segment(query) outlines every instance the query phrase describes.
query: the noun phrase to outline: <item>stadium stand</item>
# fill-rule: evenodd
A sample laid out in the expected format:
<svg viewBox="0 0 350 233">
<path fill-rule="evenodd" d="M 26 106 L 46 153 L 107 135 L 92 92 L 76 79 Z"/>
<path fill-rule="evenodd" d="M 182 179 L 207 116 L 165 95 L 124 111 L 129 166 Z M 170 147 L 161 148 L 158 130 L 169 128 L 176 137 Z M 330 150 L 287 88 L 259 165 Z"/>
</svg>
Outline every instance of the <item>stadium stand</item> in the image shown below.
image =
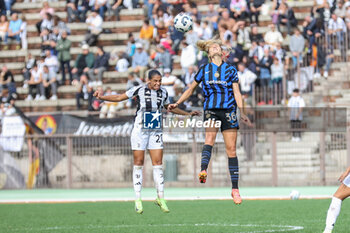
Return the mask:
<svg viewBox="0 0 350 233">
<path fill-rule="evenodd" d="M 5 45 L 1 44 L 0 59 L 0 63 L 5 64 L 14 75 L 14 80 L 16 85 L 18 97 L 16 105 L 25 111 L 70 111 L 76 109 L 76 94 L 78 90 L 77 86 L 70 83 L 60 83 L 57 100 L 44 100 L 38 101 L 34 100 L 28 101 L 25 100 L 28 94 L 28 88 L 24 83 L 24 79 L 22 73 L 25 66 L 26 58 L 30 52 L 38 61 L 42 53 L 42 40 L 37 31 L 36 25 L 41 19 L 40 13 L 42 6 L 42 2 L 34 2 L 30 3 L 26 2 L 16 1 L 12 9 L 13 11 L 20 12 L 20 18 L 22 18 L 27 22 L 27 26 L 26 30 L 27 36 L 28 49 L 17 49 L 16 44 L 10 42 L 8 50 L 5 50 Z M 126 52 L 129 35 L 131 32 L 137 40 L 140 35 L 140 30 L 143 25 L 143 21 L 145 18 L 145 9 L 141 1 L 136 9 L 122 9 L 120 15 L 120 21 L 116 21 L 114 16 L 109 16 L 105 15 L 102 25 L 103 30 L 98 39 L 97 45 L 103 46 L 104 50 L 112 55 L 120 52 Z M 349 82 L 341 78 L 343 72 L 346 68 L 344 61 L 341 60 L 341 54 L 339 50 L 334 50 L 334 61 L 328 73 L 332 75 L 327 79 L 319 79 L 315 81 L 312 89 L 304 98 L 315 105 L 320 96 L 326 101 L 336 104 L 349 104 L 348 100 L 350 93 L 343 88 L 349 88 Z M 71 57 L 70 66 L 74 68 L 74 62 L 82 50 L 81 46 L 88 28 L 86 22 L 77 22 L 68 23 L 67 17 L 66 4 L 65 0 L 64 1 L 49 2 L 50 7 L 54 9 L 55 13 L 68 27 L 70 31 L 68 38 L 71 42 L 71 47 L 70 51 Z M 119 92 L 126 89 L 128 78 L 128 72 L 117 72 L 114 67 L 116 63 L 110 62 L 107 71 L 103 73 L 103 88 L 111 87 L 113 91 Z M 313 6 L 313 1 L 287 1 L 288 5 L 293 9 L 299 30 L 303 31 L 303 24 L 305 19 L 309 16 Z M 190 2 L 190 11 L 194 12 L 198 15 L 194 9 L 195 7 L 203 17 L 209 9 L 209 4 L 213 4 L 216 10 L 219 6 L 219 1 L 203 1 L 197 0 Z M 278 19 L 265 14 L 260 14 L 258 32 L 265 33 L 269 31 L 269 25 L 272 23 L 277 23 Z M 180 52 L 173 56 L 173 67 L 172 74 L 179 77 L 184 74 L 180 64 Z M 282 43 L 283 48 L 288 50 L 289 41 L 291 37 L 287 35 L 287 27 L 281 26 L 282 35 L 284 39 Z M 83 98 L 85 99 L 82 109 L 94 110 L 88 104 L 87 98 Z M 96 46 L 91 46 L 89 51 L 96 53 Z M 267 104 L 272 102 L 267 101 L 257 100 L 262 104 Z M 154 64 L 150 63 L 151 67 L 156 67 L 160 64 Z M 154 59 L 155 53 L 148 54 Z M 267 2 L 267 5 L 271 6 L 275 3 Z M 56 77 L 61 81 L 61 73 Z M 245 26 L 250 30 L 249 23 Z M 281 101 L 277 101 L 275 104 L 281 104 Z M 287 56 L 291 55 L 287 50 Z M 159 21 L 156 17 L 154 21 Z M 330 90 L 326 94 L 325 90 Z M 343 84 L 339 85 L 340 80 Z M 151 25 L 154 24 L 151 19 Z M 91 93 L 91 89 L 87 90 Z"/>
</svg>

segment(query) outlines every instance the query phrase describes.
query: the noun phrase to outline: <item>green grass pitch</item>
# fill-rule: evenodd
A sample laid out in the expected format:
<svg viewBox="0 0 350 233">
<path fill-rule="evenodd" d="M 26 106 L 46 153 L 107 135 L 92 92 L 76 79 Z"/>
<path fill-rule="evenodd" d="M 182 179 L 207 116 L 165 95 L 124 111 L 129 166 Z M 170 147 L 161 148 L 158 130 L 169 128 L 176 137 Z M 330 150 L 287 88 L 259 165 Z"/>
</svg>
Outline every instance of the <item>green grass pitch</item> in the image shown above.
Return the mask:
<svg viewBox="0 0 350 233">
<path fill-rule="evenodd" d="M 321 200 L 245 200 L 241 206 L 235 206 L 232 201 L 226 200 L 168 201 L 168 205 L 171 211 L 169 214 L 161 213 L 160 208 L 150 201 L 144 201 L 144 212 L 141 216 L 134 212 L 134 202 L 96 202 L 45 204 L 0 204 L 0 232 L 4 233 L 19 232 L 70 232 L 133 232 L 211 232 L 248 232 L 252 233 L 265 232 L 306 232 L 313 233 L 322 232 L 325 224 L 326 213 L 330 203 L 330 198 Z M 344 201 L 334 232 L 339 233 L 345 233 L 350 232 L 350 202 Z"/>
</svg>

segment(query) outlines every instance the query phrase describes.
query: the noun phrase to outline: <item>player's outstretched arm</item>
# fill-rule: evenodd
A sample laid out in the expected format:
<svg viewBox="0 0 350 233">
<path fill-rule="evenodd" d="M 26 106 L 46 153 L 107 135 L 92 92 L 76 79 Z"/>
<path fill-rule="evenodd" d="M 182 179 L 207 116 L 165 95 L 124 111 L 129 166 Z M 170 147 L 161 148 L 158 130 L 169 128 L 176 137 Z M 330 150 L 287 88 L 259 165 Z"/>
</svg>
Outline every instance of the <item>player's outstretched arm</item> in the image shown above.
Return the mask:
<svg viewBox="0 0 350 233">
<path fill-rule="evenodd" d="M 252 125 L 249 119 L 245 114 L 243 107 L 243 100 L 240 92 L 239 85 L 238 83 L 233 83 L 233 89 L 234 95 L 237 105 L 237 106 L 240 110 L 240 114 L 242 122 L 249 126 L 253 126 Z"/>
<path fill-rule="evenodd" d="M 124 93 L 119 95 L 115 95 L 103 96 L 101 92 L 97 91 L 96 90 L 94 94 L 93 94 L 97 99 L 106 101 L 115 102 L 119 102 L 125 100 L 127 100 L 129 97 Z"/>
<path fill-rule="evenodd" d="M 349 175 L 350 171 L 350 167 L 348 167 L 344 173 L 340 176 L 338 180 L 341 182 L 343 182 L 344 179 Z"/>
<path fill-rule="evenodd" d="M 194 92 L 196 88 L 199 84 L 198 82 L 194 81 L 193 81 L 191 85 L 181 96 L 177 102 L 173 104 L 169 104 L 167 109 L 169 110 L 167 111 L 171 111 L 176 108 L 182 103 L 188 99 Z"/>
<path fill-rule="evenodd" d="M 187 115 L 196 116 L 200 115 L 200 112 L 198 111 L 194 111 L 188 112 L 178 108 L 176 108 L 170 111 L 171 112 L 175 114 L 182 115 Z M 166 107 L 168 107 L 167 105 Z"/>
</svg>

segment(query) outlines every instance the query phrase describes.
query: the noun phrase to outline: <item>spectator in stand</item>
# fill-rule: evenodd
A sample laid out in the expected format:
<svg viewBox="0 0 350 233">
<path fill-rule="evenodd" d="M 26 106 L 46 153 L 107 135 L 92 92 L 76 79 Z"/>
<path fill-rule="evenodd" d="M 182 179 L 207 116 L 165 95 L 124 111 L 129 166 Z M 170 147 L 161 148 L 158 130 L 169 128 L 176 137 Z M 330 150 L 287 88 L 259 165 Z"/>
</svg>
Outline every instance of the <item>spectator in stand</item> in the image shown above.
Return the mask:
<svg viewBox="0 0 350 233">
<path fill-rule="evenodd" d="M 89 111 L 93 111 L 94 110 L 92 106 L 93 92 L 93 91 L 92 87 L 88 85 L 88 78 L 86 74 L 84 72 L 80 78 L 79 82 L 78 80 L 77 80 L 72 83 L 77 87 L 76 98 L 77 109 L 81 109 L 81 106 L 80 99 L 87 100 L 88 102 L 88 109 Z"/>
<path fill-rule="evenodd" d="M 57 72 L 59 69 L 59 64 L 58 60 L 56 56 L 52 55 L 50 50 L 46 50 L 45 53 L 46 57 L 45 60 L 45 64 L 48 68 L 50 73 L 50 77 L 54 77 L 56 80 L 57 76 Z"/>
<path fill-rule="evenodd" d="M 111 9 L 113 10 L 116 17 L 116 20 L 119 21 L 120 21 L 120 12 L 122 9 L 126 9 L 125 8 L 123 4 L 124 0 L 114 0 L 114 5 L 113 3 Z"/>
<path fill-rule="evenodd" d="M 335 38 L 337 39 L 337 47 L 341 52 L 341 56 L 344 61 L 346 61 L 346 57 L 345 40 L 345 34 L 347 29 L 345 24 L 343 20 L 335 14 L 333 13 L 331 18 L 329 21 L 328 26 L 328 30 L 329 36 L 328 40 L 332 42 L 332 39 Z"/>
<path fill-rule="evenodd" d="M 54 29 L 57 28 L 58 30 L 59 35 L 61 36 L 63 32 L 67 32 L 68 36 L 69 35 L 71 34 L 71 30 L 70 29 L 65 22 L 61 20 L 59 16 L 55 15 L 53 17 L 53 25 Z"/>
<path fill-rule="evenodd" d="M 310 17 L 312 16 L 306 16 L 304 21 L 303 24 L 303 34 L 304 38 L 308 40 L 309 42 L 309 46 L 308 53 L 311 54 L 312 48 L 313 43 L 314 45 L 315 40 L 316 26 L 317 20 L 312 18 Z"/>
<path fill-rule="evenodd" d="M 299 60 L 300 64 L 303 60 L 303 53 L 305 45 L 305 40 L 300 31 L 298 28 L 294 28 L 294 33 L 290 40 L 289 47 L 289 49 L 292 55 L 292 60 L 293 68 L 296 68 Z"/>
<path fill-rule="evenodd" d="M 197 20 L 194 20 L 192 30 L 197 34 L 200 39 L 203 37 L 204 30 L 203 29 L 201 26 L 201 21 Z"/>
<path fill-rule="evenodd" d="M 39 33 L 40 33 L 45 29 L 49 30 L 47 31 L 52 31 L 53 29 L 53 17 L 50 13 L 46 13 L 44 16 L 42 21 L 40 25 L 40 29 Z"/>
<path fill-rule="evenodd" d="M 156 35 L 155 39 L 156 43 L 158 43 L 162 40 L 161 39 L 166 37 L 167 35 L 168 27 L 165 27 L 165 26 L 164 22 L 160 21 L 157 26 L 156 29 L 155 35 Z"/>
<path fill-rule="evenodd" d="M 199 39 L 198 35 L 195 31 L 194 33 L 194 30 L 191 30 L 185 34 L 186 38 L 186 41 L 187 43 L 193 45 L 194 47 Z"/>
<path fill-rule="evenodd" d="M 44 18 L 48 19 L 47 18 L 47 14 L 50 14 L 52 17 L 55 13 L 54 9 L 50 7 L 48 2 L 46 1 L 43 2 L 43 7 L 41 11 L 40 10 L 40 15 L 42 20 L 37 23 L 36 22 L 36 27 L 38 31 L 39 35 L 41 31 L 41 25 L 43 22 Z"/>
<path fill-rule="evenodd" d="M 322 21 L 323 23 L 324 15 L 324 9 L 326 6 L 327 0 L 314 0 L 314 4 L 312 13 L 313 15 L 317 13 L 319 14 L 319 17 Z"/>
<path fill-rule="evenodd" d="M 9 24 L 8 20 L 7 19 L 6 15 L 1 15 L 0 18 L 0 41 L 4 41 L 5 39 L 6 34 L 8 30 Z"/>
<path fill-rule="evenodd" d="M 12 14 L 12 8 L 11 10 L 13 2 L 12 0 L 3 0 L 4 2 L 6 13 L 6 15 L 8 15 Z"/>
<path fill-rule="evenodd" d="M 25 100 L 29 101 L 33 100 L 34 95 L 34 91 L 35 89 L 36 94 L 35 100 L 37 100 L 45 99 L 45 90 L 43 84 L 43 75 L 36 64 L 35 63 L 33 67 L 31 70 L 30 74 L 31 74 L 30 78 L 27 83 L 29 86 L 29 93 L 26 99 Z"/>
<path fill-rule="evenodd" d="M 220 0 L 219 5 L 219 7 L 217 11 L 220 13 L 224 12 L 225 11 L 230 8 L 230 6 L 231 0 Z"/>
<path fill-rule="evenodd" d="M 86 22 L 88 26 L 88 31 L 83 42 L 84 43 L 88 44 L 90 46 L 96 44 L 99 34 L 103 33 L 102 32 L 102 26 L 103 20 L 101 16 L 99 15 L 98 15 L 97 11 L 93 11 L 88 17 L 86 20 Z"/>
<path fill-rule="evenodd" d="M 50 40 L 50 46 L 49 48 L 50 52 L 52 55 L 57 57 L 58 56 L 58 52 L 56 48 L 57 48 L 57 44 L 55 40 Z"/>
<path fill-rule="evenodd" d="M 46 93 L 48 93 L 50 89 L 51 91 L 52 97 L 51 95 L 50 100 L 57 100 L 57 83 L 56 74 L 53 74 L 50 70 L 50 69 L 46 64 L 43 68 L 42 76 L 43 86 L 45 90 L 45 96 L 40 99 L 44 100 L 46 97 Z"/>
<path fill-rule="evenodd" d="M 277 43 L 276 48 L 274 52 L 274 57 L 275 57 L 282 63 L 284 62 L 286 55 L 286 51 L 282 48 L 282 44 L 281 43 Z"/>
<path fill-rule="evenodd" d="M 118 60 L 116 64 L 115 69 L 118 72 L 124 72 L 128 71 L 129 65 L 130 65 L 128 61 L 125 57 L 123 52 L 120 51 L 118 54 Z"/>
<path fill-rule="evenodd" d="M 290 35 L 292 31 L 292 27 L 296 27 L 298 22 L 297 21 L 296 17 L 295 17 L 293 9 L 288 6 L 287 3 L 286 3 L 282 1 L 279 12 L 278 20 L 277 24 L 278 30 L 279 31 L 281 32 L 280 25 L 286 25 L 287 27 L 287 31 L 288 35 Z"/>
<path fill-rule="evenodd" d="M 270 31 L 266 32 L 265 37 L 264 35 L 264 40 L 268 46 L 269 45 L 272 48 L 270 49 L 275 49 L 277 44 L 277 43 L 281 43 L 283 42 L 283 38 L 281 33 L 278 30 L 277 32 L 274 24 L 271 24 L 269 25 Z"/>
<path fill-rule="evenodd" d="M 282 99 L 282 81 L 284 74 L 284 66 L 282 62 L 276 57 L 275 57 L 271 66 L 271 72 L 272 92 L 272 100 L 274 104 L 278 104 L 280 99 Z"/>
<path fill-rule="evenodd" d="M 131 60 L 136 50 L 136 44 L 135 40 L 134 35 L 130 32 L 128 37 L 127 48 L 126 52 L 128 61 L 129 61 L 130 64 L 131 62 Z"/>
<path fill-rule="evenodd" d="M 171 70 L 172 68 L 172 57 L 170 53 L 165 49 L 163 45 L 158 45 L 157 47 L 157 51 L 156 55 L 154 59 L 156 66 L 156 68 L 160 70 L 160 71 L 162 74 L 162 70 L 169 69 Z"/>
<path fill-rule="evenodd" d="M 85 22 L 86 18 L 86 14 L 89 8 L 89 1 L 87 0 L 71 0 L 67 3 L 67 7 L 68 21 L 70 23 L 76 21 L 77 18 L 80 22 Z"/>
<path fill-rule="evenodd" d="M 247 68 L 246 69 L 246 64 L 245 64 L 242 62 L 241 61 L 238 65 L 238 74 L 240 86 L 241 93 L 242 95 L 246 95 L 247 97 L 252 95 L 252 85 L 255 81 L 257 79 L 257 75 L 251 71 Z"/>
<path fill-rule="evenodd" d="M 61 39 L 61 34 L 58 28 L 56 27 L 54 27 L 52 31 L 49 35 L 50 40 L 54 40 L 56 42 Z"/>
<path fill-rule="evenodd" d="M 34 66 L 36 64 L 36 60 L 32 55 L 31 53 L 28 53 L 28 55 L 26 59 L 25 66 L 22 71 L 24 80 L 24 83 L 23 88 L 28 88 L 28 82 L 31 77 L 31 70 Z"/>
<path fill-rule="evenodd" d="M 99 117 L 102 118 L 112 118 L 116 117 L 116 113 L 117 111 L 122 109 L 124 105 L 122 102 L 112 102 L 104 101 L 101 108 Z M 112 91 L 111 87 L 107 87 L 106 90 L 103 95 L 106 96 L 112 95 L 116 95 L 118 94 L 114 91 Z"/>
<path fill-rule="evenodd" d="M 20 27 L 20 31 L 21 45 L 23 50 L 27 50 L 28 46 L 27 35 L 27 24 L 26 19 L 24 15 L 24 13 L 21 18 L 22 22 Z"/>
<path fill-rule="evenodd" d="M 185 84 L 185 89 L 183 91 L 187 90 L 190 86 L 194 80 L 196 74 L 196 70 L 195 66 L 191 65 L 193 66 L 189 66 L 187 72 L 183 74 L 182 78 L 183 80 L 184 86 Z"/>
<path fill-rule="evenodd" d="M 208 40 L 212 38 L 213 36 L 213 30 L 211 26 L 208 21 L 203 21 L 202 26 L 203 24 L 203 34 L 202 39 L 204 40 Z"/>
<path fill-rule="evenodd" d="M 140 38 L 143 44 L 145 45 L 145 49 L 148 50 L 150 45 L 151 40 L 153 39 L 154 27 L 149 24 L 149 20 L 144 20 L 143 26 L 142 27 L 140 31 Z"/>
<path fill-rule="evenodd" d="M 145 72 L 147 69 L 149 61 L 149 57 L 146 51 L 145 52 L 141 43 L 137 43 L 136 46 L 136 51 L 132 59 L 132 67 L 129 68 L 129 72 L 131 72 L 138 73 L 140 78 L 143 80 L 144 80 L 145 74 Z"/>
<path fill-rule="evenodd" d="M 333 47 L 331 44 L 330 46 L 326 46 L 327 53 L 326 56 L 326 62 L 325 69 L 323 75 L 323 77 L 328 78 L 330 67 L 334 59 L 334 52 Z"/>
<path fill-rule="evenodd" d="M 50 41 L 51 37 L 48 29 L 43 29 L 43 30 L 40 34 L 41 40 L 42 42 L 40 48 L 41 46 L 41 53 L 44 54 L 44 51 L 50 49 Z"/>
<path fill-rule="evenodd" d="M 347 5 L 342 1 L 337 1 L 337 6 L 335 10 L 334 11 L 335 14 L 342 18 L 345 18 L 346 17 L 346 13 L 347 11 L 345 6 Z"/>
<path fill-rule="evenodd" d="M 128 79 L 126 87 L 126 90 L 128 90 L 132 88 L 143 84 L 142 80 L 136 76 L 135 75 L 134 73 L 128 73 Z"/>
<path fill-rule="evenodd" d="M 235 25 L 235 20 L 232 18 L 230 18 L 230 14 L 228 9 L 222 12 L 222 16 L 220 17 L 218 22 L 219 28 L 219 32 L 222 33 L 220 30 L 220 27 L 223 25 L 221 24 L 226 24 L 228 29 L 231 30 L 232 30 Z"/>
<path fill-rule="evenodd" d="M 219 18 L 219 14 L 215 9 L 213 4 L 209 4 L 208 7 L 209 8 L 207 12 L 204 17 L 204 19 L 210 22 L 213 26 L 214 31 L 217 31 L 218 29 L 218 25 L 217 23 Z"/>
<path fill-rule="evenodd" d="M 253 14 L 255 17 L 255 22 L 258 26 L 259 22 L 259 16 L 261 9 L 262 11 L 262 6 L 265 2 L 265 0 L 253 0 L 252 3 L 252 5 L 250 7 L 250 22 L 253 23 Z"/>
<path fill-rule="evenodd" d="M 93 69 L 94 61 L 94 57 L 93 53 L 89 52 L 89 46 L 86 44 L 85 43 L 82 47 L 82 53 L 77 56 L 74 67 L 72 70 L 73 78 L 74 78 L 73 83 L 74 84 L 75 83 L 76 85 L 76 81 L 80 81 L 82 75 L 88 76 L 87 75 L 87 74 L 92 67 Z M 83 80 L 82 83 L 84 83 Z"/>
<path fill-rule="evenodd" d="M 165 26 L 166 27 L 170 26 L 169 25 L 169 21 L 172 20 L 172 16 L 167 13 L 162 9 L 161 8 L 157 10 L 156 15 L 155 13 L 152 17 L 153 23 L 154 26 L 158 27 L 160 22 L 162 22 Z"/>
<path fill-rule="evenodd" d="M 162 86 L 167 90 L 168 94 L 169 101 L 170 103 L 174 103 L 175 91 L 175 90 L 174 86 L 177 79 L 176 76 L 172 75 L 171 74 L 171 70 L 167 68 L 165 69 L 164 70 L 164 76 L 162 78 Z"/>
<path fill-rule="evenodd" d="M 188 72 L 188 68 L 191 66 L 195 65 L 196 61 L 196 54 L 195 47 L 192 45 L 187 44 L 186 40 L 185 42 L 184 40 L 182 43 L 182 50 L 180 60 L 181 67 L 184 74 L 185 74 Z"/>
<path fill-rule="evenodd" d="M 5 15 L 6 17 L 6 12 L 7 14 L 6 9 L 5 1 L 4 0 L 0 0 L 0 13 L 1 15 Z"/>
<path fill-rule="evenodd" d="M 60 63 L 61 67 L 61 71 L 62 77 L 61 84 L 63 84 L 64 85 L 66 81 L 66 71 L 65 66 L 67 66 L 67 69 L 69 74 L 70 82 L 74 81 L 73 80 L 73 78 L 70 65 L 71 56 L 70 51 L 71 46 L 71 42 L 68 38 L 67 40 L 67 32 L 63 30 L 62 37 L 59 41 L 58 39 L 57 47 L 58 55 L 58 59 Z"/>
<path fill-rule="evenodd" d="M 11 21 L 10 21 L 7 33 L 6 32 L 4 43 L 5 43 L 4 50 L 7 50 L 8 48 L 8 39 L 15 39 L 16 41 L 16 50 L 20 49 L 20 45 L 21 39 L 20 37 L 22 20 L 20 19 L 18 19 L 18 14 L 15 12 L 14 11 L 11 15 Z"/>
<path fill-rule="evenodd" d="M 231 0 L 230 9 L 231 13 L 231 17 L 235 19 L 240 19 L 244 20 L 248 15 L 247 11 L 247 4 L 246 0 Z"/>
<path fill-rule="evenodd" d="M 259 67 L 257 68 L 260 73 L 259 78 L 259 86 L 261 87 L 262 91 L 260 91 L 260 102 L 257 104 L 266 104 L 268 101 L 269 100 L 268 95 L 268 86 L 270 82 L 271 78 L 271 74 L 270 69 L 273 62 L 273 60 L 271 56 L 270 57 L 270 52 L 268 48 L 265 48 L 264 51 L 264 55 L 260 61 L 259 62 Z"/>
<path fill-rule="evenodd" d="M 2 96 L 7 96 L 5 95 L 11 96 L 12 94 L 16 94 L 16 89 L 14 77 L 11 71 L 9 71 L 6 65 L 3 65 L 2 70 L 0 74 L 1 95 Z"/>
<path fill-rule="evenodd" d="M 251 24 L 251 29 L 250 38 L 251 42 L 255 42 L 257 43 L 263 39 L 262 35 L 259 33 L 258 32 L 258 28 L 257 24 L 253 24 L 252 26 Z"/>
<path fill-rule="evenodd" d="M 301 127 L 301 123 L 303 119 L 302 111 L 305 106 L 305 102 L 303 98 L 300 96 L 299 89 L 294 89 L 293 92 L 292 97 L 289 99 L 288 104 L 289 111 L 290 115 L 291 127 L 293 129 L 300 129 Z M 299 131 L 293 131 L 292 134 L 292 139 L 290 139 L 294 142 L 297 142 L 301 140 L 301 132 Z"/>
<path fill-rule="evenodd" d="M 170 25 L 168 29 L 168 33 L 170 34 L 170 37 L 173 43 L 172 44 L 172 50 L 176 52 L 177 53 L 182 40 L 183 40 L 184 36 L 184 33 L 182 33 L 176 30 L 173 24 L 173 20 L 171 20 L 170 23 Z"/>
<path fill-rule="evenodd" d="M 249 30 L 246 26 L 245 28 L 245 21 L 238 21 L 235 27 L 234 26 L 234 31 L 236 34 L 237 46 L 235 49 L 235 57 L 239 58 L 238 59 L 238 60 L 242 60 L 243 56 L 247 56 L 250 48 L 251 46 L 250 35 Z"/>
<path fill-rule="evenodd" d="M 228 29 L 227 24 L 221 24 L 219 31 L 223 32 L 220 35 L 221 40 L 223 41 L 225 45 L 231 48 L 233 44 L 233 40 L 234 36 L 231 30 Z"/>
<path fill-rule="evenodd" d="M 99 14 L 102 19 L 104 18 L 104 14 L 107 9 L 107 1 L 109 0 L 95 0 L 94 2 L 94 6 L 92 8 L 93 11 L 98 11 Z"/>
<path fill-rule="evenodd" d="M 102 82 L 103 74 L 107 69 L 108 71 L 108 63 L 110 55 L 106 52 L 104 51 L 102 46 L 99 46 L 98 45 L 93 68 L 94 69 L 90 69 L 88 73 L 91 83 L 92 81 L 91 86 L 102 86 Z"/>
</svg>

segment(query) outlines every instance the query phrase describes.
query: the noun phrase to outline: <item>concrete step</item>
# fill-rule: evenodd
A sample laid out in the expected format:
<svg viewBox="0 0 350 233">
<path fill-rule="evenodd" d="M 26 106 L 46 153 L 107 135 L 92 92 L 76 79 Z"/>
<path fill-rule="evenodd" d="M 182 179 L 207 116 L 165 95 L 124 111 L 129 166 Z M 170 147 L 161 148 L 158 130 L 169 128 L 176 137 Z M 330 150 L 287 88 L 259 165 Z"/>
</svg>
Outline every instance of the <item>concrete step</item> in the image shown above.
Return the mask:
<svg viewBox="0 0 350 233">
<path fill-rule="evenodd" d="M 283 161 L 279 160 L 277 162 L 277 166 L 280 167 L 308 167 L 319 166 L 319 164 L 320 164 L 318 160 L 303 160 L 295 159 L 294 161 L 292 160 Z M 256 164 L 257 167 L 272 167 L 272 162 L 270 161 L 257 161 Z"/>
<path fill-rule="evenodd" d="M 69 85 L 66 85 L 58 87 L 58 93 L 75 93 L 77 92 L 77 88 L 75 86 Z M 121 91 L 126 89 L 126 83 L 117 83 L 115 84 L 104 84 L 103 87 L 105 88 L 108 86 L 112 88 L 113 90 L 117 91 Z M 18 89 L 17 87 L 17 93 L 20 94 L 28 94 L 28 88 L 19 87 Z"/>
<path fill-rule="evenodd" d="M 293 155 L 289 155 L 277 154 L 277 160 L 280 161 L 297 161 L 295 160 L 302 161 L 306 161 L 319 160 L 319 154 L 305 153 L 307 152 Z M 272 160 L 272 156 L 270 154 L 266 154 L 262 156 L 262 160 L 265 161 L 270 161 Z"/>
<path fill-rule="evenodd" d="M 143 22 L 142 20 L 131 20 L 129 21 L 122 22 L 122 23 L 118 21 L 113 21 L 103 22 L 103 23 L 102 27 L 106 29 L 112 29 L 131 28 L 139 28 L 142 26 Z M 68 27 L 72 30 L 82 30 L 86 31 L 87 29 L 88 28 L 86 23 L 67 23 Z M 37 30 L 35 26 L 36 25 L 28 25 L 27 30 L 29 32 L 36 32 Z"/>
<path fill-rule="evenodd" d="M 76 101 L 73 97 L 73 99 L 59 99 L 55 101 L 53 100 L 32 101 L 28 101 L 20 100 L 16 101 L 16 106 L 21 107 L 57 107 L 70 106 L 74 106 L 76 105 Z"/>
<path fill-rule="evenodd" d="M 103 73 L 103 78 L 112 79 L 126 79 L 128 76 L 128 72 L 123 72 L 111 71 L 107 71 Z M 182 74 L 182 70 L 180 69 L 174 69 L 172 73 L 172 74 L 176 76 L 180 76 Z M 15 75 L 14 78 L 16 82 L 23 82 L 24 78 L 23 79 L 23 75 Z M 61 74 L 58 74 L 58 79 L 61 80 Z M 23 63 L 20 63 L 16 64 L 19 66 Z M 11 63 L 9 64 L 13 64 L 15 63 Z M 23 66 L 22 64 L 22 68 L 24 68 Z"/>
<path fill-rule="evenodd" d="M 311 167 L 278 167 L 278 175 L 293 175 L 294 177 L 294 174 L 306 174 L 315 173 L 319 172 L 320 169 L 318 167 L 314 167 L 310 166 Z M 272 168 L 270 167 L 256 167 L 254 168 L 250 168 L 250 174 L 271 174 L 272 172 Z"/>
</svg>

